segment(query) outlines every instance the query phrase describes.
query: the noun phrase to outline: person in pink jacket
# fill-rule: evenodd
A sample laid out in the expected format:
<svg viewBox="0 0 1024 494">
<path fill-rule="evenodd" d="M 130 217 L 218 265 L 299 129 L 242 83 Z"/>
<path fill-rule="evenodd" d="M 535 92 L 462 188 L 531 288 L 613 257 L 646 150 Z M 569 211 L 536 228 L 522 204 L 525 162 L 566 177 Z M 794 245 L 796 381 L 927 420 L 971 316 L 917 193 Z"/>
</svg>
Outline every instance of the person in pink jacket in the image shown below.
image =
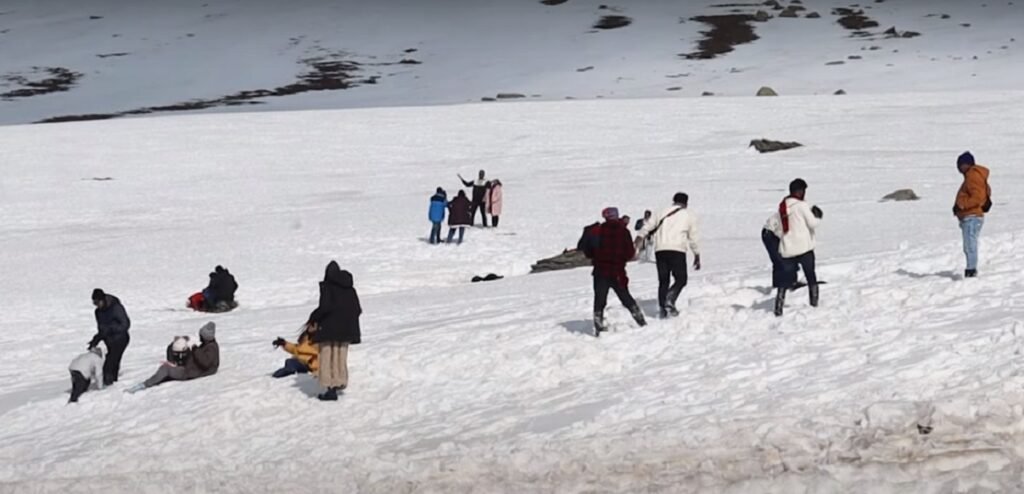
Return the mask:
<svg viewBox="0 0 1024 494">
<path fill-rule="evenodd" d="M 492 217 L 492 227 L 498 227 L 499 222 L 499 218 L 502 213 L 503 189 L 501 181 L 496 179 L 491 181 L 491 185 L 486 197 L 486 206 Z"/>
</svg>

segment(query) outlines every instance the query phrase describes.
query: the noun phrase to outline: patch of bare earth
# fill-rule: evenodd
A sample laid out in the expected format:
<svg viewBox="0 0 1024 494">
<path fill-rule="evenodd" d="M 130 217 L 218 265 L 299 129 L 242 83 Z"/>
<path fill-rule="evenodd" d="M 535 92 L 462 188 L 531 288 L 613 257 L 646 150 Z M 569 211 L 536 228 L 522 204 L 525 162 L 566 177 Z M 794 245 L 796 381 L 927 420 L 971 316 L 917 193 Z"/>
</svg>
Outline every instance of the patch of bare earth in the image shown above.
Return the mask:
<svg viewBox="0 0 1024 494">
<path fill-rule="evenodd" d="M 848 30 L 855 31 L 854 35 L 861 35 L 865 34 L 867 29 L 879 27 L 879 23 L 866 15 L 863 10 L 850 8 L 835 8 L 832 13 L 839 17 L 838 23 Z"/>
<path fill-rule="evenodd" d="M 0 76 L 0 80 L 5 82 L 7 86 L 18 86 L 20 87 L 0 94 L 0 99 L 9 101 L 15 99 L 67 91 L 73 87 L 84 75 L 62 67 L 33 67 L 29 74 L 17 73 Z"/>
<path fill-rule="evenodd" d="M 752 23 L 756 20 L 754 15 L 744 14 L 727 14 L 725 15 L 713 15 L 693 17 L 691 20 L 710 25 L 710 30 L 700 32 L 705 37 L 698 42 L 698 50 L 687 54 L 680 54 L 684 58 L 693 60 L 700 59 L 712 59 L 733 51 L 735 46 L 752 42 L 760 38 L 754 32 Z"/>
<path fill-rule="evenodd" d="M 610 15 L 608 16 L 603 16 L 598 22 L 594 24 L 593 28 L 597 29 L 606 30 L 621 28 L 629 25 L 632 23 L 632 19 L 626 16 L 620 15 Z"/>
</svg>

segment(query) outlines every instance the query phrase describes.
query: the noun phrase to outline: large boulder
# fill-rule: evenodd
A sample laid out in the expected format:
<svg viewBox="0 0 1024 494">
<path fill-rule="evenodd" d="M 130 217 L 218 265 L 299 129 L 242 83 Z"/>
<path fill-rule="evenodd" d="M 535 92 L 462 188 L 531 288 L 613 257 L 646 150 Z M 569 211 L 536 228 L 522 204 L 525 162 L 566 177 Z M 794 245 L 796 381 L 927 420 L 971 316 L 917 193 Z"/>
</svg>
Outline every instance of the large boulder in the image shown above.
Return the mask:
<svg viewBox="0 0 1024 494">
<path fill-rule="evenodd" d="M 756 96 L 778 96 L 777 92 L 770 87 L 766 86 L 759 88 Z"/>
<path fill-rule="evenodd" d="M 574 249 L 572 250 L 567 250 L 560 254 L 555 256 L 537 261 L 531 268 L 531 273 L 537 273 L 562 270 L 591 266 L 591 260 L 586 257 L 582 252 Z"/>
<path fill-rule="evenodd" d="M 802 144 L 795 142 L 788 142 L 776 141 L 765 139 L 756 139 L 751 141 L 749 146 L 755 148 L 758 152 L 763 153 L 777 152 L 778 151 L 786 150 L 802 146 Z"/>
<path fill-rule="evenodd" d="M 754 20 L 757 22 L 765 22 L 769 21 L 772 17 L 767 11 L 762 10 L 758 10 L 754 15 Z"/>
<path fill-rule="evenodd" d="M 911 189 L 900 189 L 883 197 L 882 201 L 915 201 L 921 198 Z"/>
</svg>

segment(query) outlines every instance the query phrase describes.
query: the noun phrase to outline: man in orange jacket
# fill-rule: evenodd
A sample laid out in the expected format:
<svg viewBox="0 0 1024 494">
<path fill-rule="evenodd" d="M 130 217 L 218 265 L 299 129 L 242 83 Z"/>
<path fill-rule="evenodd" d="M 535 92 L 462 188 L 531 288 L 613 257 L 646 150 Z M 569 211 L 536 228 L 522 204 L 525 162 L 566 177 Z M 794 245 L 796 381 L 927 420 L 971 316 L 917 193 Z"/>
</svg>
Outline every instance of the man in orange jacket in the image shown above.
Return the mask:
<svg viewBox="0 0 1024 494">
<path fill-rule="evenodd" d="M 978 240 L 984 221 L 984 217 L 991 207 L 991 191 L 988 184 L 989 170 L 982 166 L 976 164 L 974 156 L 969 152 L 965 152 L 957 158 L 957 168 L 965 178 L 957 194 L 953 212 L 958 219 L 963 237 L 963 247 L 966 258 L 965 278 L 972 278 L 977 276 L 978 254 Z"/>
</svg>

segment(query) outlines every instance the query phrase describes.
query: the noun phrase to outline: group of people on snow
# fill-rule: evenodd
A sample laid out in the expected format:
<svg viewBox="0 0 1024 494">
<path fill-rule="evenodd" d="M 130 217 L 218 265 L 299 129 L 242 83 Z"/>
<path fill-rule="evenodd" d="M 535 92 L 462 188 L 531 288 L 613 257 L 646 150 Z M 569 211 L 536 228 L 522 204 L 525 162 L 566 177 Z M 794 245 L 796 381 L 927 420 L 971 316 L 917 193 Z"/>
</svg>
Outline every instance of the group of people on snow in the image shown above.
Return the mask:
<svg viewBox="0 0 1024 494">
<path fill-rule="evenodd" d="M 209 312 L 227 312 L 237 307 L 235 300 L 235 294 L 238 288 L 237 282 L 233 275 L 225 268 L 219 265 L 209 275 L 209 282 L 206 288 L 189 298 L 188 307 L 196 311 Z"/>
<path fill-rule="evenodd" d="M 446 244 L 454 243 L 456 232 L 458 236 L 457 244 L 461 244 L 464 239 L 465 229 L 474 226 L 476 212 L 480 213 L 482 227 L 498 227 L 503 205 L 503 185 L 499 179 L 487 180 L 485 170 L 480 170 L 476 180 L 468 181 L 457 175 L 465 187 L 472 189 L 472 201 L 466 194 L 464 190 L 460 190 L 454 199 L 448 201 L 447 192 L 441 187 L 437 187 L 435 193 L 430 199 L 428 218 L 432 225 L 429 243 L 435 245 L 442 243 L 441 236 L 442 225 L 447 214 L 449 229 Z M 491 214 L 491 224 L 488 223 L 487 214 Z"/>
<path fill-rule="evenodd" d="M 359 321 L 362 311 L 351 273 L 342 270 L 334 260 L 326 266 L 324 279 L 319 285 L 319 303 L 306 322 L 297 344 L 288 343 L 281 338 L 274 340 L 274 347 L 282 347 L 295 357 L 285 362 L 285 367 L 273 373 L 273 377 L 279 378 L 298 373 L 316 373 L 325 391 L 317 397 L 323 401 L 335 401 L 348 384 L 347 358 L 349 345 L 360 343 L 361 335 Z M 124 307 L 118 298 L 96 288 L 92 295 L 98 332 L 88 344 L 88 351 L 74 358 L 69 366 L 72 388 L 70 402 L 76 402 L 92 385 L 101 390 L 118 381 L 121 361 L 130 340 L 129 331 L 131 323 Z M 135 393 L 168 381 L 185 381 L 211 376 L 217 373 L 220 363 L 220 347 L 215 334 L 215 322 L 208 322 L 199 330 L 199 344 L 195 346 L 189 336 L 177 336 L 167 347 L 166 358 L 150 378 L 127 389 L 128 393 Z M 215 303 L 232 302 L 237 284 L 228 271 L 219 266 L 210 276 Z M 105 353 L 99 346 L 100 342 L 107 348 Z"/>
</svg>

